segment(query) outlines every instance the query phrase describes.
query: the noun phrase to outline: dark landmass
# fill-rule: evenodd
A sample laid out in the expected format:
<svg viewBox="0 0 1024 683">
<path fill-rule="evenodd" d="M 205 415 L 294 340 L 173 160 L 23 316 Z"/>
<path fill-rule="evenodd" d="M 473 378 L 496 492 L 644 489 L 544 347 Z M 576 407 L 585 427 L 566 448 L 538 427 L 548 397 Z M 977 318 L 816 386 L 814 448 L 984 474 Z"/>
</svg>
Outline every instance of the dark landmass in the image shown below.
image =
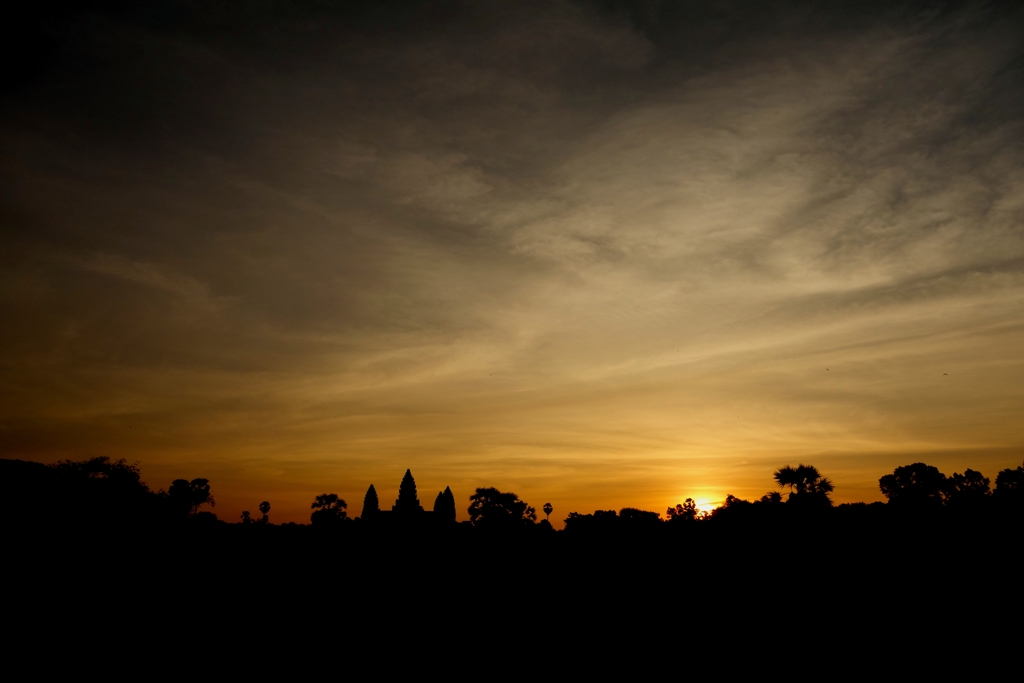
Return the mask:
<svg viewBox="0 0 1024 683">
<path fill-rule="evenodd" d="M 831 505 L 831 485 L 811 467 L 781 468 L 775 478 L 789 494 L 770 493 L 754 503 L 729 497 L 725 505 L 707 515 L 687 501 L 661 515 L 636 509 L 568 514 L 564 530 L 557 531 L 514 494 L 483 488 L 471 496 L 470 522 L 455 523 L 451 490 L 439 493 L 432 512 L 420 506 L 411 473 L 403 480 L 394 508 L 381 512 L 375 488 L 368 491 L 361 516 L 349 518 L 345 501 L 327 493 L 312 502 L 311 524 L 273 524 L 271 503 L 263 502 L 260 518 L 245 513 L 241 522 L 226 523 L 204 508 L 215 502 L 206 479 L 174 481 L 167 491 L 151 492 L 135 466 L 102 458 L 51 465 L 0 459 L 0 488 L 8 585 L 39 614 L 83 614 L 148 606 L 263 620 L 282 613 L 301 620 L 326 609 L 358 619 L 360 629 L 394 629 L 399 614 L 415 615 L 404 628 L 423 630 L 426 617 L 498 618 L 501 613 L 560 616 L 575 623 L 600 623 L 611 614 L 628 614 L 630 619 L 725 619 L 762 613 L 769 622 L 812 612 L 823 618 L 867 619 L 881 632 L 911 621 L 924 628 L 967 610 L 986 618 L 1020 608 L 1020 554 L 1024 515 L 1024 466 L 999 472 L 994 492 L 978 473 L 948 476 L 917 462 L 881 478 L 889 503 Z"/>
</svg>

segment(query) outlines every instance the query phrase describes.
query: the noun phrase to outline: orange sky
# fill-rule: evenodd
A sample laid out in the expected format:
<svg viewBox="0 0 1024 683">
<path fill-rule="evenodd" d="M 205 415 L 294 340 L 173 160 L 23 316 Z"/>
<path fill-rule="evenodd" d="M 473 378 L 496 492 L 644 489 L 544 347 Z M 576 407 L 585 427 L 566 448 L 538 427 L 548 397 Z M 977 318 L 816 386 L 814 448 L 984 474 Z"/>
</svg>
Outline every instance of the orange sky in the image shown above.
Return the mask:
<svg viewBox="0 0 1024 683">
<path fill-rule="evenodd" d="M 798 15 L 773 2 L 740 13 L 716 2 L 679 9 L 652 2 L 633 12 L 568 3 L 496 4 L 449 13 L 426 9 L 287 17 L 257 13 L 236 25 L 203 15 L 73 15 L 44 27 L 39 66 L 5 97 L 0 123 L 0 315 L 0 455 L 41 461 L 107 455 L 137 461 L 153 489 L 180 477 L 209 477 L 220 517 L 229 520 L 269 499 L 273 521 L 306 521 L 314 495 L 336 491 L 357 515 L 370 482 L 390 506 L 405 468 L 413 469 L 423 504 L 451 485 L 462 519 L 475 486 L 512 490 L 537 508 L 550 500 L 558 526 L 568 512 L 631 506 L 660 511 L 688 497 L 714 505 L 728 493 L 752 499 L 771 489 L 774 469 L 803 461 L 834 480 L 836 502 L 880 500 L 876 480 L 896 466 L 924 459 L 949 474 L 970 467 L 991 476 L 1024 460 L 1024 197 L 1021 11 L 981 5 L 928 14 L 839 3 Z"/>
</svg>

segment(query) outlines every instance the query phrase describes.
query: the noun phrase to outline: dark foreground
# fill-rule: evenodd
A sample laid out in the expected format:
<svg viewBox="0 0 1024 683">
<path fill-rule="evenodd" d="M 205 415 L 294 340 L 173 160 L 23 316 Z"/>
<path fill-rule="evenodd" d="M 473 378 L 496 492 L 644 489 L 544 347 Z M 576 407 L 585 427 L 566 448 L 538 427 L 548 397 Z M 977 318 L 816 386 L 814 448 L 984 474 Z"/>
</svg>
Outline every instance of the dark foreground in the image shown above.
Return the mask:
<svg viewBox="0 0 1024 683">
<path fill-rule="evenodd" d="M 146 489 L 133 469 L 127 485 L 116 484 L 120 469 L 100 478 L 7 462 L 7 477 L 0 482 L 6 652 L 16 654 L 25 643 L 59 643 L 82 655 L 116 647 L 177 653 L 259 651 L 269 643 L 359 659 L 412 648 L 428 656 L 464 657 L 489 651 L 500 657 L 533 657 L 539 640 L 554 638 L 561 656 L 580 656 L 590 667 L 611 656 L 681 647 L 697 657 L 694 643 L 706 642 L 738 652 L 763 642 L 826 643 L 847 653 L 928 648 L 933 666 L 937 648 L 970 648 L 971 656 L 1009 656 L 1017 662 L 1022 628 L 1022 553 L 1024 518 L 1018 497 L 980 497 L 975 505 L 851 505 L 732 502 L 709 517 L 663 520 L 642 510 L 575 515 L 562 532 L 543 522 L 512 525 L 440 521 L 438 515 L 391 516 L 388 523 L 338 518 L 331 524 L 225 523 Z M 248 667 L 269 651 L 245 657 Z"/>
<path fill-rule="evenodd" d="M 277 618 L 311 624 L 321 618 L 343 629 L 408 629 L 425 635 L 458 616 L 470 630 L 501 629 L 522 618 L 576 628 L 621 628 L 638 620 L 655 628 L 698 627 L 761 615 L 765 625 L 813 617 L 825 623 L 863 621 L 878 630 L 943 623 L 966 610 L 979 620 L 1021 614 L 1021 526 L 958 520 L 902 518 L 849 525 L 842 520 L 792 520 L 767 528 L 698 524 L 668 533 L 643 533 L 574 538 L 567 534 L 483 533 L 461 526 L 427 532 L 395 529 L 377 533 L 298 526 L 185 525 L 146 532 L 135 529 L 5 529 L 8 604 L 40 617 L 51 631 L 82 631 L 94 617 L 119 614 L 129 622 L 263 623 L 278 629 Z"/>
</svg>

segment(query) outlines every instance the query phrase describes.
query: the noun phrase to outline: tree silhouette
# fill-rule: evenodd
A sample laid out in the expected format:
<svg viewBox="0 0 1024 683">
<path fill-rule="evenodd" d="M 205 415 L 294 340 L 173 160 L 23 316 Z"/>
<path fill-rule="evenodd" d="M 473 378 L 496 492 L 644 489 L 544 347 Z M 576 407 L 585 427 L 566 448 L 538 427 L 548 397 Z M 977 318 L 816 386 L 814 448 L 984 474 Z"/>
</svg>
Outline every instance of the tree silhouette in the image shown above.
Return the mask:
<svg viewBox="0 0 1024 683">
<path fill-rule="evenodd" d="M 137 465 L 128 463 L 123 459 L 113 461 L 104 456 L 81 461 L 64 460 L 42 470 L 51 474 L 49 488 L 53 489 L 46 494 L 44 504 L 54 511 L 59 507 L 65 508 L 81 521 L 98 522 L 109 522 L 144 516 L 155 499 L 148 487 L 141 479 L 141 474 Z"/>
<path fill-rule="evenodd" d="M 209 480 L 203 478 L 197 478 L 190 481 L 183 479 L 173 480 L 167 493 L 172 504 L 180 510 L 186 511 L 189 516 L 195 517 L 200 507 L 207 504 L 213 507 L 217 504 L 210 492 Z"/>
<path fill-rule="evenodd" d="M 326 493 L 317 496 L 311 506 L 314 511 L 311 515 L 311 523 L 320 526 L 326 526 L 341 523 L 347 516 L 347 503 L 336 494 L 332 493 Z"/>
<path fill-rule="evenodd" d="M 573 511 L 575 512 L 570 512 L 564 522 L 564 528 L 568 533 L 579 532 L 586 532 L 589 523 L 592 519 L 592 515 L 587 515 Z"/>
<path fill-rule="evenodd" d="M 411 470 L 407 469 L 400 485 L 398 498 L 392 509 L 396 512 L 407 513 L 421 512 L 423 509 L 418 499 L 415 481 L 411 473 Z"/>
<path fill-rule="evenodd" d="M 879 488 L 890 504 L 907 507 L 924 507 L 942 505 L 946 477 L 936 468 L 919 462 L 905 466 L 897 467 L 892 474 L 885 475 L 879 479 Z"/>
<path fill-rule="evenodd" d="M 1008 468 L 1001 471 L 997 474 L 995 489 L 993 496 L 1002 505 L 1007 505 L 1018 511 L 1024 511 L 1024 465 L 1013 469 Z"/>
<path fill-rule="evenodd" d="M 670 522 L 693 521 L 697 519 L 699 511 L 695 502 L 692 498 L 686 498 L 683 504 L 678 504 L 673 508 L 671 507 L 667 509 L 667 520 Z"/>
<path fill-rule="evenodd" d="M 619 510 L 619 518 L 628 524 L 635 525 L 649 525 L 661 523 L 660 515 L 656 512 L 643 510 L 636 508 L 626 507 Z"/>
<path fill-rule="evenodd" d="M 553 505 L 549 502 L 544 504 L 542 509 L 545 514 L 547 520 L 550 525 L 549 519 L 551 514 L 553 510 Z"/>
<path fill-rule="evenodd" d="M 148 492 L 148 488 L 141 480 L 141 472 L 136 464 L 128 464 L 124 458 L 112 462 L 107 456 L 101 456 L 82 461 L 65 460 L 54 464 L 52 469 L 67 480 L 71 479 L 109 482 L 113 485 L 134 489 L 144 488 Z"/>
<path fill-rule="evenodd" d="M 259 504 L 258 509 L 262 515 L 261 523 L 265 524 L 269 524 L 269 513 L 271 506 L 268 501 L 264 501 Z"/>
<path fill-rule="evenodd" d="M 525 501 L 521 501 L 516 494 L 509 492 L 502 492 L 495 488 L 477 488 L 475 493 L 470 497 L 471 504 L 468 510 L 471 523 L 475 526 L 492 529 L 502 528 L 507 529 L 532 525 L 536 520 L 536 514 L 535 509 L 529 506 Z"/>
<path fill-rule="evenodd" d="M 975 506 L 980 504 L 988 498 L 990 491 L 990 480 L 979 472 L 967 468 L 963 474 L 955 473 L 946 478 L 943 493 L 944 502 L 951 506 Z"/>
<path fill-rule="evenodd" d="M 452 522 L 456 521 L 456 505 L 454 496 L 448 486 L 444 491 L 439 492 L 435 500 L 433 511 L 438 519 Z"/>
<path fill-rule="evenodd" d="M 622 521 L 615 510 L 597 510 L 592 514 L 583 514 L 571 511 L 564 521 L 564 530 L 571 535 L 583 535 L 598 536 L 616 533 L 622 527 Z"/>
<path fill-rule="evenodd" d="M 246 524 L 251 524 L 252 522 L 251 516 L 249 511 L 246 510 L 241 512 L 241 523 Z"/>
<path fill-rule="evenodd" d="M 722 505 L 714 509 L 711 513 L 696 511 L 696 520 L 704 520 L 713 518 L 717 520 L 752 520 L 752 514 L 761 511 L 754 505 L 761 506 L 764 498 L 770 498 L 767 493 L 760 501 L 753 502 L 740 498 L 732 494 L 727 494 Z M 781 504 L 781 494 L 774 492 L 774 500 Z"/>
<path fill-rule="evenodd" d="M 1008 468 L 1000 471 L 997 476 L 996 483 L 996 493 L 1004 495 L 1012 494 L 1021 495 L 1024 491 L 1024 466 L 1020 466 L 1015 469 Z"/>
<path fill-rule="evenodd" d="M 791 490 L 788 495 L 787 502 L 804 504 L 809 503 L 824 505 L 831 505 L 830 493 L 835 489 L 828 477 L 823 477 L 815 467 L 800 464 L 795 468 L 788 466 L 781 468 L 774 473 L 774 478 L 780 487 L 787 487 Z"/>
<path fill-rule="evenodd" d="M 361 516 L 364 519 L 372 518 L 380 512 L 378 496 L 373 484 L 371 484 L 365 494 Z"/>
</svg>

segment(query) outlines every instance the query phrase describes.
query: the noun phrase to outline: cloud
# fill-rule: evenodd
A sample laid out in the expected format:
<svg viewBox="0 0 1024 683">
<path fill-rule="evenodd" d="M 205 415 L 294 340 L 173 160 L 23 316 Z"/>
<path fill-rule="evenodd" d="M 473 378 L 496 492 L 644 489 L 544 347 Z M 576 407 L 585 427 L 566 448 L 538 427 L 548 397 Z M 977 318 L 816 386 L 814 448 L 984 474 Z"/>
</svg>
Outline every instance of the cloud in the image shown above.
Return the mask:
<svg viewBox="0 0 1024 683">
<path fill-rule="evenodd" d="M 133 261 L 115 255 L 95 254 L 90 257 L 78 261 L 76 265 L 84 270 L 142 285 L 178 296 L 185 300 L 182 305 L 209 313 L 216 313 L 220 305 L 211 294 L 207 285 L 191 277 L 162 268 L 150 263 Z"/>
<path fill-rule="evenodd" d="M 986 454 L 1024 442 L 1012 416 L 1019 400 L 1022 289 L 1024 194 L 1019 12 L 981 5 L 936 12 L 842 3 L 798 14 L 779 2 L 737 12 L 729 3 L 591 3 L 492 4 L 448 13 L 411 4 L 393 13 L 296 7 L 294 16 L 253 13 L 246 29 L 224 35 L 199 11 L 172 21 L 132 12 L 52 28 L 76 63 L 55 62 L 7 111 L 2 123 L 4 252 L 4 366 L 5 451 L 56 457 L 72 448 L 149 456 L 162 477 L 183 462 L 272 488 L 270 472 L 288 471 L 287 497 L 334 476 L 356 500 L 377 468 L 414 464 L 440 480 L 450 471 L 464 489 L 491 476 L 564 506 L 605 506 L 594 492 L 624 481 L 614 500 L 656 508 L 690 485 L 712 493 L 716 476 L 742 495 L 766 486 L 734 462 L 769 463 L 839 450 L 865 455 L 943 449 Z M 147 427 L 125 436 L 127 418 Z"/>
</svg>

